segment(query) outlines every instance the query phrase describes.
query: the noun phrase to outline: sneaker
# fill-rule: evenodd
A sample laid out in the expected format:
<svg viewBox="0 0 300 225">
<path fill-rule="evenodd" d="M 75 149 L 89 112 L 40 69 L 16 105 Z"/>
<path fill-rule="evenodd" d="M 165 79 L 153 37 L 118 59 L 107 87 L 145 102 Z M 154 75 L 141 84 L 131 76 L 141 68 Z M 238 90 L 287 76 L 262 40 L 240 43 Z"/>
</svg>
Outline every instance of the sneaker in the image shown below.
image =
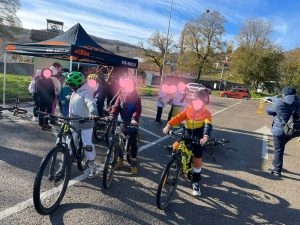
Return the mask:
<svg viewBox="0 0 300 225">
<path fill-rule="evenodd" d="M 131 162 L 131 173 L 132 175 L 136 175 L 138 171 L 137 170 L 137 162 L 136 157 L 134 160 L 132 157 Z"/>
<path fill-rule="evenodd" d="M 200 184 L 196 182 L 195 181 L 192 185 L 192 191 L 193 189 L 192 194 L 194 196 L 201 196 Z"/>
<path fill-rule="evenodd" d="M 115 168 L 116 170 L 124 167 L 124 162 L 123 158 L 119 157 L 117 162 L 115 166 Z"/>
<path fill-rule="evenodd" d="M 43 124 L 43 129 L 47 130 L 51 130 L 52 128 L 50 125 L 46 124 L 44 126 Z"/>
<path fill-rule="evenodd" d="M 132 175 L 136 175 L 138 171 L 137 172 L 137 167 L 135 166 L 131 166 L 131 173 Z"/>
<path fill-rule="evenodd" d="M 90 161 L 88 164 L 89 171 L 88 176 L 88 178 L 92 179 L 93 178 L 96 176 L 96 163 L 95 165 L 94 161 Z"/>
<path fill-rule="evenodd" d="M 269 168 L 268 171 L 269 173 L 277 177 L 281 177 L 281 172 L 276 171 L 274 168 Z"/>
</svg>

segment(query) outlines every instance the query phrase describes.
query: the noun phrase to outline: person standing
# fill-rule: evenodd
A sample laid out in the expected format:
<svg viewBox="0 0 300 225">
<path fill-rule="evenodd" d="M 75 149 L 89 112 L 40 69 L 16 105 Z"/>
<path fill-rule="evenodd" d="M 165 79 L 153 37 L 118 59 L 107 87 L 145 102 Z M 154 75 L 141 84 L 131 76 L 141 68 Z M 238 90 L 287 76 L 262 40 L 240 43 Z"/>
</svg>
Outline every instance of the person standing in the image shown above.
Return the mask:
<svg viewBox="0 0 300 225">
<path fill-rule="evenodd" d="M 129 136 L 129 142 L 131 157 L 131 174 L 133 175 L 137 174 L 137 152 L 138 154 L 137 144 L 138 124 L 142 109 L 141 103 L 141 99 L 136 91 L 136 87 L 134 81 L 129 78 L 124 78 L 124 85 L 120 85 L 122 90 L 111 110 L 109 118 L 111 120 L 118 118 L 120 113 L 121 118 L 124 123 L 122 128 L 125 134 Z M 120 155 L 117 163 L 116 168 L 121 168 L 124 164 L 122 155 Z"/>
<path fill-rule="evenodd" d="M 283 98 L 279 100 L 274 102 L 272 106 L 266 109 L 267 114 L 272 115 L 273 117 L 272 129 L 274 145 L 274 158 L 272 163 L 273 167 L 268 169 L 268 172 L 275 176 L 280 177 L 282 172 L 283 164 L 283 157 L 286 143 L 290 140 L 285 134 L 283 128 L 283 124 L 287 123 L 294 110 L 298 109 L 298 115 L 300 110 L 298 108 L 300 105 L 299 99 L 296 93 L 296 89 L 289 86 L 287 86 L 282 89 Z"/>
<path fill-rule="evenodd" d="M 55 98 L 55 88 L 53 83 L 51 79 L 52 71 L 49 69 L 43 69 L 41 72 L 41 78 L 36 81 L 36 93 L 37 101 L 39 102 L 38 106 L 38 110 L 42 112 L 47 112 L 45 113 L 51 114 L 52 110 L 52 104 Z M 41 129 L 51 129 L 51 125 L 50 127 L 48 123 L 48 118 L 41 114 L 39 114 L 39 125 Z"/>
<path fill-rule="evenodd" d="M 156 118 L 155 122 L 158 124 L 162 124 L 161 116 L 162 114 L 163 109 L 166 105 L 167 101 L 168 98 L 166 94 L 163 90 L 163 84 L 162 87 L 160 89 L 157 102 L 157 109 Z"/>
<path fill-rule="evenodd" d="M 41 70 L 36 70 L 36 72 L 33 76 L 28 88 L 29 91 L 32 95 L 34 104 L 33 113 L 33 121 L 35 121 L 35 120 L 38 116 L 36 112 L 37 111 L 39 107 L 39 103 L 37 98 L 36 89 L 36 84 L 37 80 L 41 78 Z"/>
<path fill-rule="evenodd" d="M 91 119 L 98 117 L 97 107 L 93 95 L 93 91 L 86 81 L 82 73 L 75 71 L 70 73 L 66 76 L 65 83 L 74 91 L 70 98 L 70 102 L 69 113 L 70 117 L 88 117 Z M 81 130 L 81 136 L 83 145 L 88 161 L 88 167 L 89 169 L 88 178 L 94 178 L 96 174 L 96 166 L 95 162 L 96 154 L 95 147 L 92 141 L 93 132 L 93 128 L 95 124 L 94 120 L 91 120 L 83 122 L 73 121 L 72 124 L 74 127 Z"/>
<path fill-rule="evenodd" d="M 54 62 L 50 68 L 51 72 L 52 70 L 52 74 L 51 78 L 55 88 L 55 97 L 52 103 L 52 106 L 51 115 L 55 115 L 56 106 L 58 101 L 58 97 L 60 93 L 61 89 L 61 82 L 59 80 L 60 75 L 62 68 L 62 67 L 59 63 L 55 62 L 55 64 Z M 55 120 L 50 118 L 50 122 L 51 124 L 55 124 Z"/>
</svg>

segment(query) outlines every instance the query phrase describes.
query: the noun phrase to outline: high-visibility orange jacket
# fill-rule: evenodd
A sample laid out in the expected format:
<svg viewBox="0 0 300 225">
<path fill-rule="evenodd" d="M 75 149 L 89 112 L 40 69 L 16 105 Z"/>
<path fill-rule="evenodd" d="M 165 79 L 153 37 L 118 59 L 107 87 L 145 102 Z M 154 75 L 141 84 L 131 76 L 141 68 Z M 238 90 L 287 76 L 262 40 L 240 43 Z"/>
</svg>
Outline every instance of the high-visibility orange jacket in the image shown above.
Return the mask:
<svg viewBox="0 0 300 225">
<path fill-rule="evenodd" d="M 183 112 L 180 113 L 169 121 L 168 122 L 170 125 L 175 126 L 179 124 L 184 121 L 186 122 L 184 126 L 188 129 L 197 129 L 202 128 L 204 129 L 203 134 L 206 135 L 210 136 L 210 135 L 212 128 L 212 117 L 210 111 L 205 107 L 204 107 L 199 111 L 198 112 L 193 109 L 192 105 L 190 105 L 185 108 Z"/>
</svg>

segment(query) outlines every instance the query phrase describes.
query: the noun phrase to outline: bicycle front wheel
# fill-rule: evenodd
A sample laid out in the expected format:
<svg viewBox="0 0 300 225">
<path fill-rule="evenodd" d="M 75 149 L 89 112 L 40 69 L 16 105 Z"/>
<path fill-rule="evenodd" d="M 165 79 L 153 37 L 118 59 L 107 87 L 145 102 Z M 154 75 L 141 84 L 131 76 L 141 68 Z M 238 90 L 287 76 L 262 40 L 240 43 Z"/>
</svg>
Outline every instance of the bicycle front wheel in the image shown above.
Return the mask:
<svg viewBox="0 0 300 225">
<path fill-rule="evenodd" d="M 179 177 L 182 167 L 181 163 L 179 159 L 175 157 L 174 156 L 166 166 L 161 176 L 156 195 L 156 199 L 157 207 L 162 210 L 163 210 L 167 207 L 170 202 L 172 195 L 176 189 Z"/>
<path fill-rule="evenodd" d="M 113 178 L 114 169 L 118 159 L 118 145 L 116 142 L 112 141 L 109 146 L 108 149 L 104 164 L 103 173 L 103 187 L 106 189 L 108 189 L 111 185 Z"/>
<path fill-rule="evenodd" d="M 66 191 L 70 176 L 71 165 L 68 151 L 62 146 L 55 146 L 46 156 L 43 160 L 41 164 L 38 172 L 35 178 L 33 189 L 33 198 L 34 206 L 37 212 L 43 215 L 47 215 L 52 213 L 59 205 Z"/>
</svg>

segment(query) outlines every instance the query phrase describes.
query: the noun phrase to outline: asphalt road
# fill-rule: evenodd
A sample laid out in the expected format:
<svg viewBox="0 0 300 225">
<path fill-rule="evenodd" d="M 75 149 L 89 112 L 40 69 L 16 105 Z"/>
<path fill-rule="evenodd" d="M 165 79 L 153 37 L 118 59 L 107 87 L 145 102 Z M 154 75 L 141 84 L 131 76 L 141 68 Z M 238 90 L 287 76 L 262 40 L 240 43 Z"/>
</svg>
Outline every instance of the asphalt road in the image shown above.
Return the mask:
<svg viewBox="0 0 300 225">
<path fill-rule="evenodd" d="M 225 146 L 215 147 L 216 163 L 205 151 L 202 184 L 202 195 L 199 199 L 190 195 L 190 183 L 184 179 L 180 180 L 176 193 L 168 208 L 164 211 L 157 209 L 155 203 L 155 195 L 160 175 L 170 156 L 170 152 L 166 149 L 166 145 L 172 143 L 173 139 L 161 139 L 163 126 L 154 123 L 155 111 L 155 99 L 149 98 L 142 98 L 143 110 L 141 122 L 142 132 L 142 139 L 139 156 L 139 171 L 138 176 L 130 176 L 128 165 L 122 170 L 117 172 L 111 188 L 107 190 L 103 189 L 101 172 L 94 180 L 84 179 L 69 187 L 59 208 L 51 216 L 41 216 L 34 209 L 32 205 L 32 189 L 34 177 L 42 159 L 53 146 L 56 138 L 52 132 L 39 130 L 36 123 L 27 118 L 13 117 L 7 112 L 0 121 L 0 224 L 177 224 L 300 224 L 300 154 L 299 147 L 300 143 L 295 140 L 288 143 L 284 160 L 284 170 L 282 179 L 275 179 L 264 171 L 270 166 L 273 155 L 271 136 L 266 135 L 268 130 L 271 126 L 271 117 L 256 113 L 258 106 L 258 101 L 243 101 L 213 97 L 211 102 L 210 109 L 213 113 L 214 137 L 229 139 L 231 142 Z M 97 143 L 97 163 L 99 167 L 103 161 L 106 150 L 101 143 Z M 82 174 L 73 165 L 72 170 L 72 179 Z M 263 142 L 268 150 L 262 159 Z M 169 107 L 162 112 L 167 115 Z"/>
</svg>

